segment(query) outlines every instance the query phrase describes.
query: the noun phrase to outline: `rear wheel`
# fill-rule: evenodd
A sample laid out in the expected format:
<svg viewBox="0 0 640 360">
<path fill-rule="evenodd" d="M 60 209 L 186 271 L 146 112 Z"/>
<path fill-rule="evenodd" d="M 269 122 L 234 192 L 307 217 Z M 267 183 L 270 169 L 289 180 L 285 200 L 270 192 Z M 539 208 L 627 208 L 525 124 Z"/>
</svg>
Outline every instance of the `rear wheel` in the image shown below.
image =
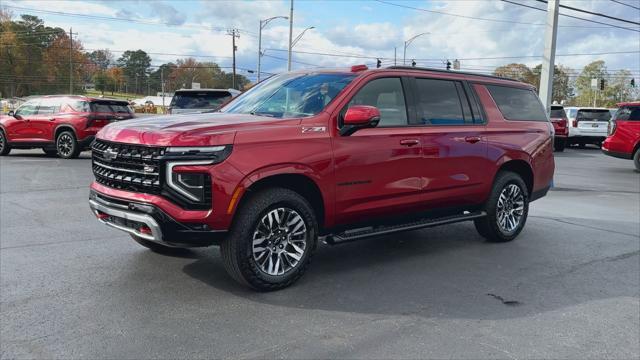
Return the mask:
<svg viewBox="0 0 640 360">
<path fill-rule="evenodd" d="M 562 138 L 556 138 L 554 141 L 554 147 L 555 151 L 559 152 L 563 152 L 565 150 L 566 144 L 566 139 Z"/>
<path fill-rule="evenodd" d="M 489 241 L 494 242 L 506 242 L 515 239 L 522 230 L 526 222 L 529 207 L 528 192 L 526 185 L 520 176 L 512 172 L 505 171 L 498 174 L 494 183 L 491 195 L 485 206 L 486 217 L 474 220 L 475 227 L 479 233 Z"/>
<path fill-rule="evenodd" d="M 11 149 L 10 145 L 8 143 L 7 139 L 3 130 L 0 130 L 0 156 L 8 155 L 10 153 Z"/>
<path fill-rule="evenodd" d="M 238 212 L 228 238 L 221 243 L 221 253 L 226 270 L 236 281 L 261 291 L 277 290 L 290 286 L 302 276 L 311 259 L 317 243 L 318 226 L 314 212 L 308 202 L 296 192 L 281 188 L 270 188 L 262 191 L 251 197 Z"/>
<path fill-rule="evenodd" d="M 636 171 L 639 172 L 640 172 L 640 148 L 636 150 L 634 155 L 633 158 L 634 163 Z"/>
<path fill-rule="evenodd" d="M 76 139 L 74 134 L 70 131 L 63 131 L 57 136 L 56 141 L 56 147 L 58 156 L 65 159 L 75 158 L 79 155 L 80 151 L 79 146 Z"/>
</svg>

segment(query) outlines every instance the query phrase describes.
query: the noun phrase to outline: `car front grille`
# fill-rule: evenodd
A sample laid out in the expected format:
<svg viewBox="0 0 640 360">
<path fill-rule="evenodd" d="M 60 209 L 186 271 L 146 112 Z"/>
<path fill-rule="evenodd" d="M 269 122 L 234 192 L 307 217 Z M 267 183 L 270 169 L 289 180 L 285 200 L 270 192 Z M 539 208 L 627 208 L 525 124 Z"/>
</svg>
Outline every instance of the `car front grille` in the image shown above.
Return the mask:
<svg viewBox="0 0 640 360">
<path fill-rule="evenodd" d="M 156 194 L 160 194 L 162 187 L 162 165 L 160 159 L 164 154 L 166 149 L 162 147 L 153 147 L 129 144 L 125 144 L 96 140 L 92 146 L 92 162 L 94 175 L 97 182 L 106 186 L 129 191 Z"/>
</svg>

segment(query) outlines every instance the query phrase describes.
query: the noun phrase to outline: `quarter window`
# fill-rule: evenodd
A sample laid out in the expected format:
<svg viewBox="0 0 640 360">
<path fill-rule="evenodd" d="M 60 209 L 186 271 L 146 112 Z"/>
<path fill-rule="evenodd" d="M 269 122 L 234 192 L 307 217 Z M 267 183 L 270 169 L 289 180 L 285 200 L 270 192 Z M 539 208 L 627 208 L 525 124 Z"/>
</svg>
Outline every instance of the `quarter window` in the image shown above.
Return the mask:
<svg viewBox="0 0 640 360">
<path fill-rule="evenodd" d="M 545 111 L 537 95 L 531 90 L 512 87 L 492 85 L 486 85 L 486 86 L 497 105 L 504 118 L 510 120 L 533 121 L 548 121 Z"/>
<path fill-rule="evenodd" d="M 465 124 L 465 112 L 469 121 L 472 122 L 468 101 L 464 106 L 460 100 L 459 91 L 463 91 L 461 86 L 457 87 L 454 81 L 431 79 L 421 79 L 416 79 L 417 91 L 417 103 L 418 125 L 461 125 Z M 466 102 L 466 95 L 462 93 L 464 97 Z"/>
<path fill-rule="evenodd" d="M 380 118 L 379 127 L 390 126 L 408 126 L 407 115 L 407 111 L 402 84 L 400 78 L 379 78 L 371 81 L 361 88 L 357 94 L 349 102 L 348 107 L 355 105 L 365 105 L 374 106 L 378 108 L 380 112 Z"/>
</svg>

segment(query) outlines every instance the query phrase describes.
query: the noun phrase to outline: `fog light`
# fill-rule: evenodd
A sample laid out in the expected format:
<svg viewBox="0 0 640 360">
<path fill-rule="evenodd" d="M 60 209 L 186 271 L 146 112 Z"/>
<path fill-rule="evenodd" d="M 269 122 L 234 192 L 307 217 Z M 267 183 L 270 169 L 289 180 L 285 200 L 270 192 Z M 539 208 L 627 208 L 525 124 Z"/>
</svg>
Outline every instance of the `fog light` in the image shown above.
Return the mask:
<svg viewBox="0 0 640 360">
<path fill-rule="evenodd" d="M 153 234 L 152 233 L 151 229 L 147 226 L 146 225 L 142 225 L 138 230 L 141 234 L 149 235 Z"/>
</svg>

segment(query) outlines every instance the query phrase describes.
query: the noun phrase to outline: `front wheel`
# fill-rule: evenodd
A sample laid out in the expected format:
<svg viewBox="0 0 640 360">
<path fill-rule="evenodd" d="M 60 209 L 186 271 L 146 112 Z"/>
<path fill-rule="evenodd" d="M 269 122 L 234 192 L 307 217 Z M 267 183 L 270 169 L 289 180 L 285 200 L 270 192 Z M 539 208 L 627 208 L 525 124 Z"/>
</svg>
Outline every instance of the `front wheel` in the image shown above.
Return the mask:
<svg viewBox="0 0 640 360">
<path fill-rule="evenodd" d="M 268 291 L 281 289 L 290 286 L 302 276 L 310 261 L 317 244 L 318 226 L 314 212 L 307 200 L 294 191 L 281 188 L 270 188 L 262 191 L 249 198 L 238 212 L 228 238 L 221 243 L 221 253 L 226 270 L 236 281 L 260 291 Z"/>
<path fill-rule="evenodd" d="M 636 171 L 639 172 L 640 172 L 640 148 L 636 150 L 634 154 L 633 159 Z"/>
<path fill-rule="evenodd" d="M 79 155 L 80 151 L 75 135 L 70 131 L 63 131 L 57 136 L 56 141 L 56 148 L 58 156 L 64 159 L 76 158 Z"/>
<path fill-rule="evenodd" d="M 5 135 L 4 131 L 0 129 L 0 156 L 3 156 L 8 155 L 11 150 L 11 148 Z"/>
<path fill-rule="evenodd" d="M 506 242 L 515 239 L 522 230 L 525 224 L 527 218 L 529 205 L 528 192 L 526 185 L 520 176 L 512 172 L 505 171 L 498 174 L 494 183 L 491 195 L 485 206 L 487 217 L 476 219 L 474 222 L 477 231 L 490 242 Z"/>
</svg>

